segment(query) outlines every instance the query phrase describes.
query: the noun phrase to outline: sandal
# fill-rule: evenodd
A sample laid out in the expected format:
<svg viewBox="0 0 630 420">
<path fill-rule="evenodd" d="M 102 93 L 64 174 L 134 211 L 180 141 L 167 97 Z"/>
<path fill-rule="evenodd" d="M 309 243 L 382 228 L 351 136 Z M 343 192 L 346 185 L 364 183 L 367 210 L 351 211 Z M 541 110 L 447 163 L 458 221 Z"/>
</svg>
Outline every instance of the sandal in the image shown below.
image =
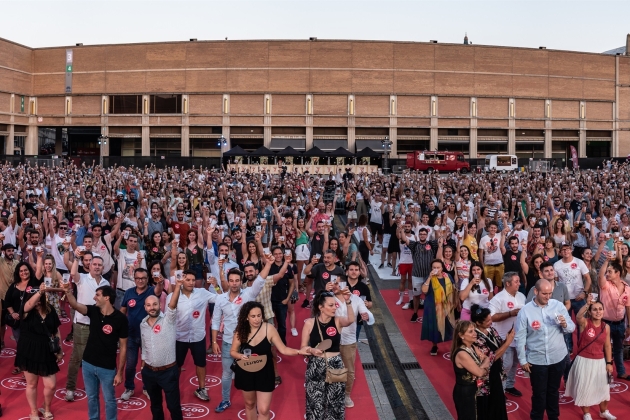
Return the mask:
<svg viewBox="0 0 630 420">
<path fill-rule="evenodd" d="M 17 375 L 23 372 L 22 371 L 21 369 L 16 367 L 17 368 L 14 368 L 11 372 L 12 375 Z"/>
<path fill-rule="evenodd" d="M 53 414 L 50 412 L 46 412 L 44 408 L 40 408 L 38 411 L 40 412 L 42 417 L 46 420 L 53 420 L 54 418 Z"/>
</svg>

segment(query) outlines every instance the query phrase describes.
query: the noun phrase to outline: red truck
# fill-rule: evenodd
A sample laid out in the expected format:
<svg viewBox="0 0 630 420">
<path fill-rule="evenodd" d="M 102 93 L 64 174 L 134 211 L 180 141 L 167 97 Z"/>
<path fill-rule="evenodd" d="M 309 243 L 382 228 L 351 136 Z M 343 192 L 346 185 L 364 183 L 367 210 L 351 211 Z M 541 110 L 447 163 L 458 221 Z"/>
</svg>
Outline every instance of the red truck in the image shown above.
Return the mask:
<svg viewBox="0 0 630 420">
<path fill-rule="evenodd" d="M 437 171 L 441 172 L 454 172 L 459 170 L 462 173 L 470 172 L 470 164 L 466 161 L 462 152 L 436 151 L 417 151 L 415 152 L 407 153 L 407 168 L 415 170 L 430 172 Z"/>
</svg>

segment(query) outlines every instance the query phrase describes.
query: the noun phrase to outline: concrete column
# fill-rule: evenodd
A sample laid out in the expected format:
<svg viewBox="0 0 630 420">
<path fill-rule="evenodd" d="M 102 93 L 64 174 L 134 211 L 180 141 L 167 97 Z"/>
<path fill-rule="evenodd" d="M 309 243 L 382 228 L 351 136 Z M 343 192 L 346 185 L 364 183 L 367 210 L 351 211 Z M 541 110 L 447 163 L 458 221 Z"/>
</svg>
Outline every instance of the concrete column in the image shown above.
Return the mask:
<svg viewBox="0 0 630 420">
<path fill-rule="evenodd" d="M 390 151 L 390 155 L 392 158 L 396 158 L 398 154 L 397 147 L 397 128 L 396 117 L 391 117 L 390 120 L 389 134 L 389 138 L 392 143 Z"/>
<path fill-rule="evenodd" d="M 181 138 L 181 156 L 186 157 L 190 156 L 190 142 L 189 133 L 190 131 L 188 119 L 189 119 L 187 115 L 182 117 Z"/>
<path fill-rule="evenodd" d="M 545 119 L 545 133 L 544 156 L 546 158 L 552 158 L 552 101 L 548 99 L 545 102 L 545 107 L 544 111 Z"/>
<path fill-rule="evenodd" d="M 8 128 L 8 135 L 6 139 L 5 146 L 5 154 L 8 155 L 13 155 L 14 153 L 14 144 L 15 140 L 14 129 L 14 125 L 9 123 Z M 11 116 L 11 119 L 13 119 L 13 116 Z"/>
<path fill-rule="evenodd" d="M 265 147 L 270 148 L 271 144 L 272 132 L 272 119 L 271 115 L 272 109 L 272 94 L 265 94 L 263 98 L 263 121 L 264 129 L 263 133 L 264 145 Z"/>
<path fill-rule="evenodd" d="M 580 104 L 580 122 L 579 120 L 580 125 L 579 136 L 578 153 L 578 157 L 582 158 L 586 157 L 586 124 L 585 116 L 586 108 L 585 110 L 586 105 L 585 101 L 581 101 Z"/>
<path fill-rule="evenodd" d="M 613 104 L 613 128 L 612 137 L 611 154 L 614 158 L 619 156 L 619 121 L 618 123 L 619 117 L 618 109 L 619 99 L 620 75 L 619 65 L 620 67 L 620 57 L 615 55 L 615 101 Z M 627 49 L 626 55 L 629 53 Z M 628 37 L 627 39 L 627 45 L 628 43 Z"/>
<path fill-rule="evenodd" d="M 515 99 L 510 97 L 508 104 L 508 113 L 509 117 L 508 122 L 508 154 L 515 154 L 516 152 L 515 129 L 516 125 L 515 118 Z"/>
<path fill-rule="evenodd" d="M 38 155 L 38 136 L 37 117 L 31 116 L 29 119 L 29 124 L 27 128 L 27 135 L 25 141 L 24 149 L 23 154 L 29 156 Z"/>
<path fill-rule="evenodd" d="M 431 96 L 430 107 L 431 123 L 430 134 L 430 143 L 429 147 L 430 151 L 434 151 L 438 149 L 438 97 L 436 96 Z"/>
<path fill-rule="evenodd" d="M 150 127 L 147 125 L 143 125 L 142 128 L 142 156 L 150 156 Z M 143 119 L 144 121 L 144 116 Z"/>
<path fill-rule="evenodd" d="M 63 147 L 63 142 L 62 138 L 63 134 L 62 129 L 61 127 L 56 127 L 55 132 L 55 154 L 61 157 L 62 153 Z"/>
<path fill-rule="evenodd" d="M 470 137 L 469 154 L 469 158 L 473 159 L 478 157 L 477 146 L 478 144 L 477 139 L 477 135 L 476 118 L 474 123 L 475 125 L 476 126 L 472 126 L 473 122 L 471 120 Z"/>
<path fill-rule="evenodd" d="M 306 118 L 306 142 L 305 149 L 308 150 L 312 148 L 313 146 L 313 119 L 312 115 L 307 115 Z"/>
<path fill-rule="evenodd" d="M 355 119 L 354 115 L 350 115 L 348 118 L 348 127 L 347 132 L 348 146 L 348 150 L 351 152 L 355 153 L 356 151 L 356 142 Z"/>
</svg>

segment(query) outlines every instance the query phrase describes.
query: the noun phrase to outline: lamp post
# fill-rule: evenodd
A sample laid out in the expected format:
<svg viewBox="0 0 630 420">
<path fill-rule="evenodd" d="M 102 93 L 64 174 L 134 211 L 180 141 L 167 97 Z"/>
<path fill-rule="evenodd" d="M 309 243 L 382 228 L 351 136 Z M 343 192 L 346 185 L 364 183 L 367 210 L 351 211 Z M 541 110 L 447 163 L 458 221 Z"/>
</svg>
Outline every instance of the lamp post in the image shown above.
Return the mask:
<svg viewBox="0 0 630 420">
<path fill-rule="evenodd" d="M 103 161 L 104 145 L 106 145 L 107 144 L 108 136 L 101 135 L 98 137 L 98 141 L 100 149 L 100 156 L 99 163 L 100 161 L 100 166 L 103 167 Z"/>
<path fill-rule="evenodd" d="M 387 136 L 382 140 L 381 141 L 384 153 L 383 164 L 383 172 L 384 174 L 388 174 L 389 170 L 388 165 L 388 159 L 391 148 L 392 143 Z"/>
<path fill-rule="evenodd" d="M 220 167 L 221 172 L 223 169 L 223 147 L 226 146 L 227 146 L 227 140 L 223 135 L 218 139 L 217 146 L 219 146 L 221 154 Z"/>
</svg>

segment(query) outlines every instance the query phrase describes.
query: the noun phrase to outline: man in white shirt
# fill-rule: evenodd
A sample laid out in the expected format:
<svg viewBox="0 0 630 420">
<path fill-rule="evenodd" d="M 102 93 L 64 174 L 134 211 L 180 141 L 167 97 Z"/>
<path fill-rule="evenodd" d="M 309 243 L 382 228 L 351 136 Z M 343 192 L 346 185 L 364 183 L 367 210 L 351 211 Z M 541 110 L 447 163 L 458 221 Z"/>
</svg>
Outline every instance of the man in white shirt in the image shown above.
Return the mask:
<svg viewBox="0 0 630 420">
<path fill-rule="evenodd" d="M 502 279 L 504 272 L 503 256 L 500 249 L 501 235 L 498 231 L 498 223 L 493 220 L 489 222 L 487 229 L 489 234 L 481 238 L 479 245 L 479 259 L 484 263 L 484 273 L 486 277 L 492 280 L 492 283 L 502 289 Z"/>
<path fill-rule="evenodd" d="M 513 329 L 516 318 L 520 310 L 525 304 L 526 297 L 518 291 L 520 284 L 520 275 L 516 272 L 506 272 L 503 277 L 504 289 L 495 295 L 489 303 L 493 324 L 493 326 L 504 341 L 507 336 Z M 516 349 L 516 343 L 513 341 L 509 348 L 505 352 L 502 359 L 503 363 L 503 369 L 507 376 L 506 380 L 503 384 L 504 392 L 519 397 L 523 394 L 515 388 L 515 377 L 518 365 L 518 359 Z"/>
<path fill-rule="evenodd" d="M 380 238 L 381 246 L 383 241 L 383 225 L 382 208 L 383 204 L 382 199 L 378 193 L 374 193 L 374 197 L 371 197 L 370 204 L 371 208 L 369 225 L 371 230 L 373 243 L 372 244 L 373 248 Z"/>
<path fill-rule="evenodd" d="M 584 262 L 580 259 L 573 257 L 571 244 L 563 244 L 560 249 L 560 255 L 562 259 L 558 261 L 553 265 L 557 276 L 558 282 L 565 284 L 568 290 L 571 303 L 571 307 L 568 311 L 570 315 L 572 310 L 576 317 L 579 310 L 586 304 L 586 290 L 590 290 L 591 282 L 589 271 Z M 565 339 L 569 353 L 573 353 L 573 345 L 572 334 L 566 334 Z M 580 336 L 579 328 L 578 330 L 578 341 Z"/>
<path fill-rule="evenodd" d="M 205 388 L 206 368 L 206 358 L 205 345 L 206 329 L 205 312 L 209 303 L 214 303 L 218 295 L 203 288 L 195 288 L 196 274 L 191 270 L 186 270 L 183 274 L 184 278 L 181 292 L 178 298 L 177 307 L 176 360 L 178 366 L 182 368 L 189 349 L 196 367 L 196 374 L 199 386 L 194 395 L 205 402 L 210 400 Z M 174 292 L 167 296 L 166 304 L 170 306 L 170 302 L 174 297 Z"/>
<path fill-rule="evenodd" d="M 16 240 L 16 213 L 12 213 L 6 218 L 0 218 L 0 234 L 4 235 L 3 243 L 7 245 L 9 243 L 17 247 Z"/>
<path fill-rule="evenodd" d="M 371 325 L 375 322 L 372 315 L 365 305 L 364 301 L 357 294 L 351 294 L 350 299 L 352 309 L 355 315 L 355 321 L 349 326 L 342 328 L 341 333 L 340 352 L 344 365 L 348 368 L 347 380 L 345 390 L 345 405 L 348 409 L 355 406 L 350 396 L 355 378 L 355 366 L 357 347 L 357 339 L 356 334 L 358 315 L 360 314 L 363 321 L 372 320 L 367 324 Z M 340 290 L 338 282 L 328 282 L 326 288 L 331 290 L 335 293 L 338 303 L 335 317 L 346 317 L 348 305 L 345 304 L 345 300 L 342 295 L 350 291 L 347 289 Z M 357 281 L 360 274 L 359 264 L 355 263 L 348 266 L 347 272 L 348 278 Z"/>
<path fill-rule="evenodd" d="M 232 370 L 230 369 L 233 359 L 230 355 L 234 332 L 237 325 L 238 315 L 243 304 L 256 298 L 263 288 L 274 260 L 273 256 L 267 256 L 262 260 L 265 266 L 250 287 L 242 289 L 242 272 L 235 268 L 228 273 L 228 291 L 218 296 L 215 302 L 215 307 L 212 319 L 212 343 L 214 354 L 222 356 L 222 400 L 214 412 L 221 413 L 231 406 L 230 397 L 230 391 L 232 384 Z M 245 271 L 246 276 L 256 271 L 255 264 L 246 264 Z M 222 321 L 223 327 L 222 345 L 218 345 L 217 338 Z M 180 305 L 177 310 L 182 310 Z"/>
<path fill-rule="evenodd" d="M 79 274 L 78 270 L 80 257 L 78 250 L 75 250 L 75 258 L 71 270 L 71 280 L 77 285 L 77 302 L 86 305 L 91 305 L 95 304 L 94 296 L 98 287 L 104 286 L 108 286 L 110 283 L 101 276 L 103 268 L 103 259 L 99 256 L 93 256 L 89 269 L 89 274 Z M 67 380 L 65 394 L 65 401 L 74 401 L 74 393 L 76 389 L 76 383 L 78 372 L 89 335 L 90 323 L 90 318 L 75 310 L 73 330 L 73 343 L 72 354 L 69 363 Z"/>
</svg>

